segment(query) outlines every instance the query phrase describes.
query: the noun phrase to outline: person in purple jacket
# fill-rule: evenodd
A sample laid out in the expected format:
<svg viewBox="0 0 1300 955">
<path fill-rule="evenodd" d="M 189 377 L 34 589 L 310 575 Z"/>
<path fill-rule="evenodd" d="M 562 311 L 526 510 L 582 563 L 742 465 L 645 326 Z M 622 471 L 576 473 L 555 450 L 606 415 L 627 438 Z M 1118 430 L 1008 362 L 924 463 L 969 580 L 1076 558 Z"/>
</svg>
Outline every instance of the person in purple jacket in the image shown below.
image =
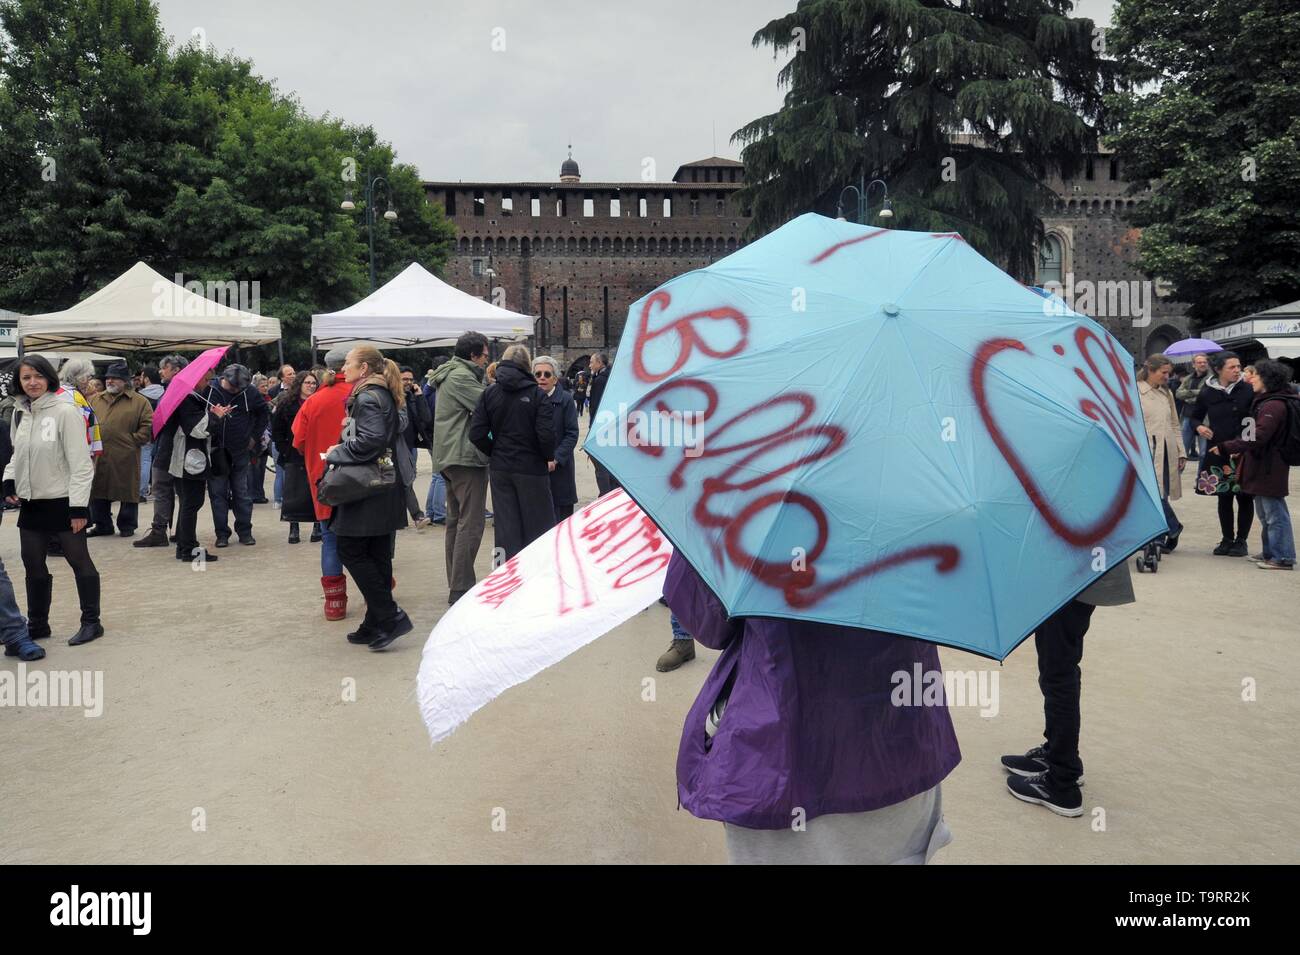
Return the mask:
<svg viewBox="0 0 1300 955">
<path fill-rule="evenodd" d="M 724 822 L 729 858 L 734 863 L 924 863 L 952 839 L 943 818 L 940 785 L 961 759 L 947 705 L 894 705 L 897 674 L 940 670 L 936 645 L 875 631 L 803 621 L 761 617 L 731 618 L 705 582 L 678 552 L 668 566 L 664 594 L 676 618 L 702 645 L 723 651 L 686 718 L 676 766 L 680 804 L 696 817 Z"/>
</svg>

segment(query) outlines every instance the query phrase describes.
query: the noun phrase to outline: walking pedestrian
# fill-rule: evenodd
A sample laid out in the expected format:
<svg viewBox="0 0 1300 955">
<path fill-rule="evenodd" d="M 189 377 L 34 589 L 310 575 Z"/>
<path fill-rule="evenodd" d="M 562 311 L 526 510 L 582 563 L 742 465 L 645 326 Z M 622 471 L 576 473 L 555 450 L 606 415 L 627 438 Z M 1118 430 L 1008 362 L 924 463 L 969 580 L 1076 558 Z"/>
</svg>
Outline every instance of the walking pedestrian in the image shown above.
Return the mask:
<svg viewBox="0 0 1300 955">
<path fill-rule="evenodd" d="M 196 383 L 190 393 L 180 402 L 160 434 L 171 449 L 167 463 L 178 505 L 175 558 L 180 561 L 188 561 L 198 568 L 220 559 L 201 546 L 197 538 L 197 522 L 216 458 L 212 437 L 227 417 L 235 413 L 231 405 L 209 401 L 214 373 L 208 370 Z"/>
<path fill-rule="evenodd" d="M 489 481 L 492 492 L 496 559 L 509 559 L 555 524 L 547 463 L 553 461 L 556 445 L 552 414 L 546 395 L 533 377 L 531 357 L 525 345 L 509 345 L 498 364 L 496 382 L 484 391 L 472 416 L 468 439 L 489 458 Z"/>
<path fill-rule="evenodd" d="M 1082 593 L 1047 618 L 1035 632 L 1040 688 L 1044 698 L 1045 742 L 1021 755 L 1004 755 L 1000 764 L 1009 774 L 1006 785 L 1013 796 L 1025 802 L 1041 805 L 1059 815 L 1075 818 L 1083 814 L 1082 793 L 1083 765 L 1079 755 L 1082 646 L 1096 606 L 1120 606 L 1136 601 L 1127 560 L 1119 561 Z"/>
<path fill-rule="evenodd" d="M 292 422 L 293 446 L 302 455 L 321 538 L 321 582 L 324 595 L 324 614 L 326 620 L 341 620 L 346 618 L 348 595 L 343 565 L 339 557 L 337 537 L 328 524 L 333 510 L 319 501 L 316 486 L 325 469 L 325 453 L 337 442 L 347 414 L 346 405 L 353 387 L 340 372 L 347 355 L 347 348 L 338 347 L 325 355 L 326 370 L 319 378 L 320 385 L 314 395 L 306 399 Z"/>
<path fill-rule="evenodd" d="M 366 600 L 366 613 L 360 628 L 347 636 L 349 643 L 366 644 L 373 651 L 383 650 L 414 627 L 410 618 L 392 597 L 392 568 L 395 531 L 406 526 L 406 492 L 414 477 L 404 437 L 406 422 L 405 397 L 398 366 L 370 345 L 351 349 L 343 366 L 344 378 L 353 386 L 341 442 L 327 452 L 326 464 L 345 465 L 367 464 L 389 457 L 399 477 L 394 485 L 368 497 L 335 506 L 330 518 L 330 528 L 338 537 L 339 558 Z"/>
<path fill-rule="evenodd" d="M 234 530 L 241 544 L 253 546 L 256 542 L 252 532 L 252 500 L 249 473 L 254 453 L 269 422 L 269 409 L 263 396 L 251 383 L 251 373 L 244 365 L 232 364 L 225 368 L 217 382 L 210 386 L 205 396 L 209 405 L 225 405 L 232 411 L 222 416 L 213 435 L 213 457 L 208 486 L 213 513 L 216 547 L 227 548 L 231 534 L 229 515 L 233 506 L 235 521 Z"/>
<path fill-rule="evenodd" d="M 290 385 L 277 397 L 271 425 L 272 439 L 276 454 L 278 478 L 282 478 L 282 489 L 280 520 L 289 523 L 288 544 L 300 543 L 300 522 L 315 522 L 314 504 L 308 486 L 307 472 L 303 456 L 294 446 L 293 423 L 304 402 L 316 392 L 319 383 L 315 372 L 307 371 L 300 375 L 290 375 Z"/>
<path fill-rule="evenodd" d="M 1161 492 L 1161 501 L 1169 531 L 1163 536 L 1162 547 L 1167 553 L 1176 549 L 1183 526 L 1168 501 L 1181 498 L 1181 475 L 1186 465 L 1186 451 L 1182 442 L 1179 421 L 1173 396 L 1167 385 L 1173 365 L 1170 359 L 1161 355 L 1153 355 L 1147 359 L 1138 376 L 1138 387 L 1147 433 L 1148 442 L 1154 457 L 1158 485 Z"/>
<path fill-rule="evenodd" d="M 163 428 L 153 443 L 150 479 L 150 495 L 153 507 L 150 532 L 132 545 L 137 548 L 162 547 L 175 542 L 174 536 L 169 542 L 169 530 L 173 526 L 176 501 L 174 479 L 170 472 L 172 449 L 172 439 L 176 430 Z M 178 355 L 168 355 L 160 361 L 158 371 L 164 393 L 172 379 L 181 370 L 188 365 L 188 359 Z"/>
<path fill-rule="evenodd" d="M 1206 445 L 1203 437 L 1199 436 L 1196 428 L 1204 422 L 1192 418 L 1197 397 L 1210 375 L 1210 366 L 1206 354 L 1197 354 L 1193 357 L 1191 373 L 1185 377 L 1177 388 L 1176 397 L 1182 404 L 1182 428 L 1181 437 L 1190 459 L 1199 461 L 1204 455 Z"/>
<path fill-rule="evenodd" d="M 579 435 L 577 406 L 566 391 L 558 385 L 558 364 L 549 356 L 540 356 L 532 362 L 538 385 L 547 396 L 547 403 L 552 413 L 552 427 L 556 442 L 552 459 L 547 463 L 555 523 L 557 524 L 571 516 L 578 499 L 576 485 L 576 469 L 574 465 L 574 453 Z"/>
<path fill-rule="evenodd" d="M 41 355 L 27 355 L 18 362 L 18 375 L 23 394 L 15 404 L 11 435 L 14 453 L 3 474 L 5 499 L 20 506 L 18 522 L 21 550 L 26 576 L 29 633 L 34 640 L 50 636 L 49 615 L 54 584 L 46 563 L 47 543 L 51 536 L 57 537 L 62 554 L 74 573 L 81 611 L 81 625 L 68 644 L 75 646 L 89 642 L 105 634 L 100 617 L 100 576 L 89 554 L 86 534 L 94 467 L 86 448 L 86 420 L 75 405 L 57 394 L 60 382 L 49 362 Z"/>
<path fill-rule="evenodd" d="M 593 355 L 590 364 L 592 375 L 589 391 L 589 401 L 590 409 L 589 432 L 596 427 L 599 406 L 609 377 L 609 362 L 608 357 L 604 352 Z M 601 496 L 620 486 L 609 471 L 593 457 L 589 456 L 594 468 L 598 491 Z"/>
<path fill-rule="evenodd" d="M 437 391 L 434 423 L 433 468 L 442 474 L 446 485 L 446 507 L 445 562 L 449 588 L 448 603 L 453 604 L 476 584 L 474 564 L 483 535 L 489 459 L 469 440 L 470 420 L 484 390 L 484 369 L 488 362 L 488 341 L 481 333 L 468 332 L 458 337 L 452 359 L 435 371 L 432 382 Z"/>
<path fill-rule="evenodd" d="M 677 758 L 677 787 L 680 804 L 696 817 L 724 822 L 728 855 L 732 863 L 924 863 L 952 839 L 942 815 L 941 783 L 961 759 L 947 705 L 894 705 L 895 674 L 940 670 L 935 644 L 861 629 L 797 620 L 760 617 L 729 617 L 721 602 L 680 553 L 674 553 L 666 570 L 665 597 L 678 622 L 702 644 L 722 652 L 685 719 Z"/>
<path fill-rule="evenodd" d="M 1252 384 L 1254 398 L 1248 415 L 1253 424 L 1249 435 L 1225 441 L 1211 451 L 1240 456 L 1240 484 L 1243 492 L 1253 495 L 1255 508 L 1261 524 L 1262 552 L 1254 559 L 1258 568 L 1270 570 L 1292 570 L 1296 562 L 1294 533 L 1286 499 L 1289 488 L 1289 464 L 1284 456 L 1290 442 L 1292 456 L 1300 451 L 1293 443 L 1300 427 L 1300 400 L 1290 388 L 1291 369 L 1279 361 L 1263 360 L 1256 363 Z"/>
<path fill-rule="evenodd" d="M 111 536 L 114 532 L 111 508 L 113 502 L 118 502 L 117 529 L 122 537 L 132 537 L 138 525 L 139 497 L 142 449 L 152 441 L 152 408 L 148 400 L 131 388 L 128 367 L 125 363 L 113 363 L 105 373 L 106 391 L 92 398 L 92 407 L 99 423 L 104 451 L 96 465 L 91 495 L 91 521 L 93 525 L 86 537 Z"/>
<path fill-rule="evenodd" d="M 1208 422 L 1197 427 L 1197 433 L 1221 449 L 1226 442 L 1240 437 L 1254 399 L 1254 391 L 1241 380 L 1241 361 L 1234 351 L 1221 351 L 1208 358 L 1212 374 L 1198 393 L 1192 415 L 1196 422 Z M 1217 556 L 1248 556 L 1247 541 L 1254 517 L 1253 497 L 1241 488 L 1236 467 L 1227 455 L 1207 451 L 1200 460 L 1196 488 L 1196 494 L 1217 496 L 1222 539 L 1213 552 Z M 1235 535 L 1233 525 L 1234 501 L 1237 509 Z"/>
</svg>

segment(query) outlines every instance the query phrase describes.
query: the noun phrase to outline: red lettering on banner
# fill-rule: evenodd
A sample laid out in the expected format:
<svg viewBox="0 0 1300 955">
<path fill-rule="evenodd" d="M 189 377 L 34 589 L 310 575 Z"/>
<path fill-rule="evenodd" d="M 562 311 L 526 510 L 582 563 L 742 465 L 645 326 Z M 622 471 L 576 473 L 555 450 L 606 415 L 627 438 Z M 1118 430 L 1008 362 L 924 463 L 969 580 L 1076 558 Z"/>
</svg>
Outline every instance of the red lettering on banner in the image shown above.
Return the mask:
<svg viewBox="0 0 1300 955">
<path fill-rule="evenodd" d="M 851 239 L 838 242 L 832 245 L 811 259 L 809 264 L 815 265 L 825 260 L 842 249 L 877 237 L 886 233 L 886 228 Z"/>
<path fill-rule="evenodd" d="M 499 567 L 483 581 L 483 589 L 477 593 L 477 600 L 496 609 L 524 583 L 519 575 L 517 557 L 512 557 Z"/>
<path fill-rule="evenodd" d="M 652 306 L 667 309 L 671 302 L 671 294 L 663 289 L 649 295 L 642 308 L 632 355 L 633 372 L 638 380 L 648 383 L 663 381 L 684 366 L 695 349 L 712 358 L 724 359 L 741 353 L 748 345 L 749 322 L 745 315 L 735 308 L 725 306 L 689 313 L 674 319 L 666 325 L 652 332 L 649 328 Z M 677 333 L 679 342 L 677 355 L 668 370 L 651 373 L 644 364 L 644 349 L 651 341 L 670 333 Z M 715 350 L 696 332 L 695 323 L 700 321 L 728 321 L 734 323 L 738 331 L 738 339 L 734 345 L 724 350 Z"/>
<path fill-rule="evenodd" d="M 1130 465 L 1108 509 L 1090 525 L 1075 528 L 1066 522 L 1039 487 L 996 421 L 990 408 L 985 382 L 989 362 L 1003 351 L 1011 350 L 1032 354 L 1022 341 L 1012 339 L 991 339 L 980 345 L 971 367 L 971 387 L 982 419 L 994 443 L 1016 476 L 1027 496 L 1057 536 L 1074 546 L 1089 547 L 1101 541 L 1116 527 L 1127 511 L 1137 483 L 1137 471 Z M 1123 440 L 1121 431 L 1114 421 L 1111 411 L 1088 399 L 1082 399 L 1079 406 L 1082 412 L 1094 421 L 1103 416 L 1117 440 Z M 1076 334 L 1076 341 L 1091 369 L 1096 370 L 1085 347 L 1085 339 L 1097 337 L 1089 330 L 1081 327 Z M 1077 367 L 1076 372 L 1097 396 L 1084 376 Z M 1130 398 L 1126 403 L 1130 413 L 1133 406 Z M 1102 384 L 1110 395 L 1109 385 Z"/>
</svg>

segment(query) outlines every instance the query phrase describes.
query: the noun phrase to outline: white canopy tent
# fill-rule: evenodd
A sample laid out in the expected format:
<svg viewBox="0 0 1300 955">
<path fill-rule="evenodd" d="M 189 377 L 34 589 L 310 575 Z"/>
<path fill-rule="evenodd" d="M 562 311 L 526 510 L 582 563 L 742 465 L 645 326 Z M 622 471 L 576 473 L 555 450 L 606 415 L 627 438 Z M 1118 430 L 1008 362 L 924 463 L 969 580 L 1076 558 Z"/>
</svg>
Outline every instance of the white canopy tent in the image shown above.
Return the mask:
<svg viewBox="0 0 1300 955">
<path fill-rule="evenodd" d="M 64 311 L 24 317 L 18 319 L 18 337 L 25 351 L 151 351 L 166 352 L 205 349 L 221 345 L 255 346 L 275 343 L 281 336 L 279 320 L 230 307 L 177 284 L 139 261 L 126 272 L 84 300 Z"/>
<path fill-rule="evenodd" d="M 467 331 L 479 331 L 490 339 L 520 339 L 533 334 L 533 317 L 496 306 L 448 285 L 415 262 L 397 276 L 358 303 L 336 312 L 313 315 L 312 338 L 317 347 L 368 342 L 383 348 L 437 347 Z"/>
</svg>

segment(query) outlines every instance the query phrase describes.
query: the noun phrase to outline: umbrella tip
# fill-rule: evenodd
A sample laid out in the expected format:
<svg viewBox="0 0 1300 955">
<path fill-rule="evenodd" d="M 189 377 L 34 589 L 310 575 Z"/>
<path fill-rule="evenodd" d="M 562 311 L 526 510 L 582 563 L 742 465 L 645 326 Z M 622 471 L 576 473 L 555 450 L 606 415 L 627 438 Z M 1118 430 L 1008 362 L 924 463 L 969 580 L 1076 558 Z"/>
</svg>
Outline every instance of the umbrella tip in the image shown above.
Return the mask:
<svg viewBox="0 0 1300 955">
<path fill-rule="evenodd" d="M 897 305 L 893 303 L 886 303 L 881 306 L 882 311 L 885 315 L 893 317 L 899 315 L 899 309 Z"/>
</svg>

